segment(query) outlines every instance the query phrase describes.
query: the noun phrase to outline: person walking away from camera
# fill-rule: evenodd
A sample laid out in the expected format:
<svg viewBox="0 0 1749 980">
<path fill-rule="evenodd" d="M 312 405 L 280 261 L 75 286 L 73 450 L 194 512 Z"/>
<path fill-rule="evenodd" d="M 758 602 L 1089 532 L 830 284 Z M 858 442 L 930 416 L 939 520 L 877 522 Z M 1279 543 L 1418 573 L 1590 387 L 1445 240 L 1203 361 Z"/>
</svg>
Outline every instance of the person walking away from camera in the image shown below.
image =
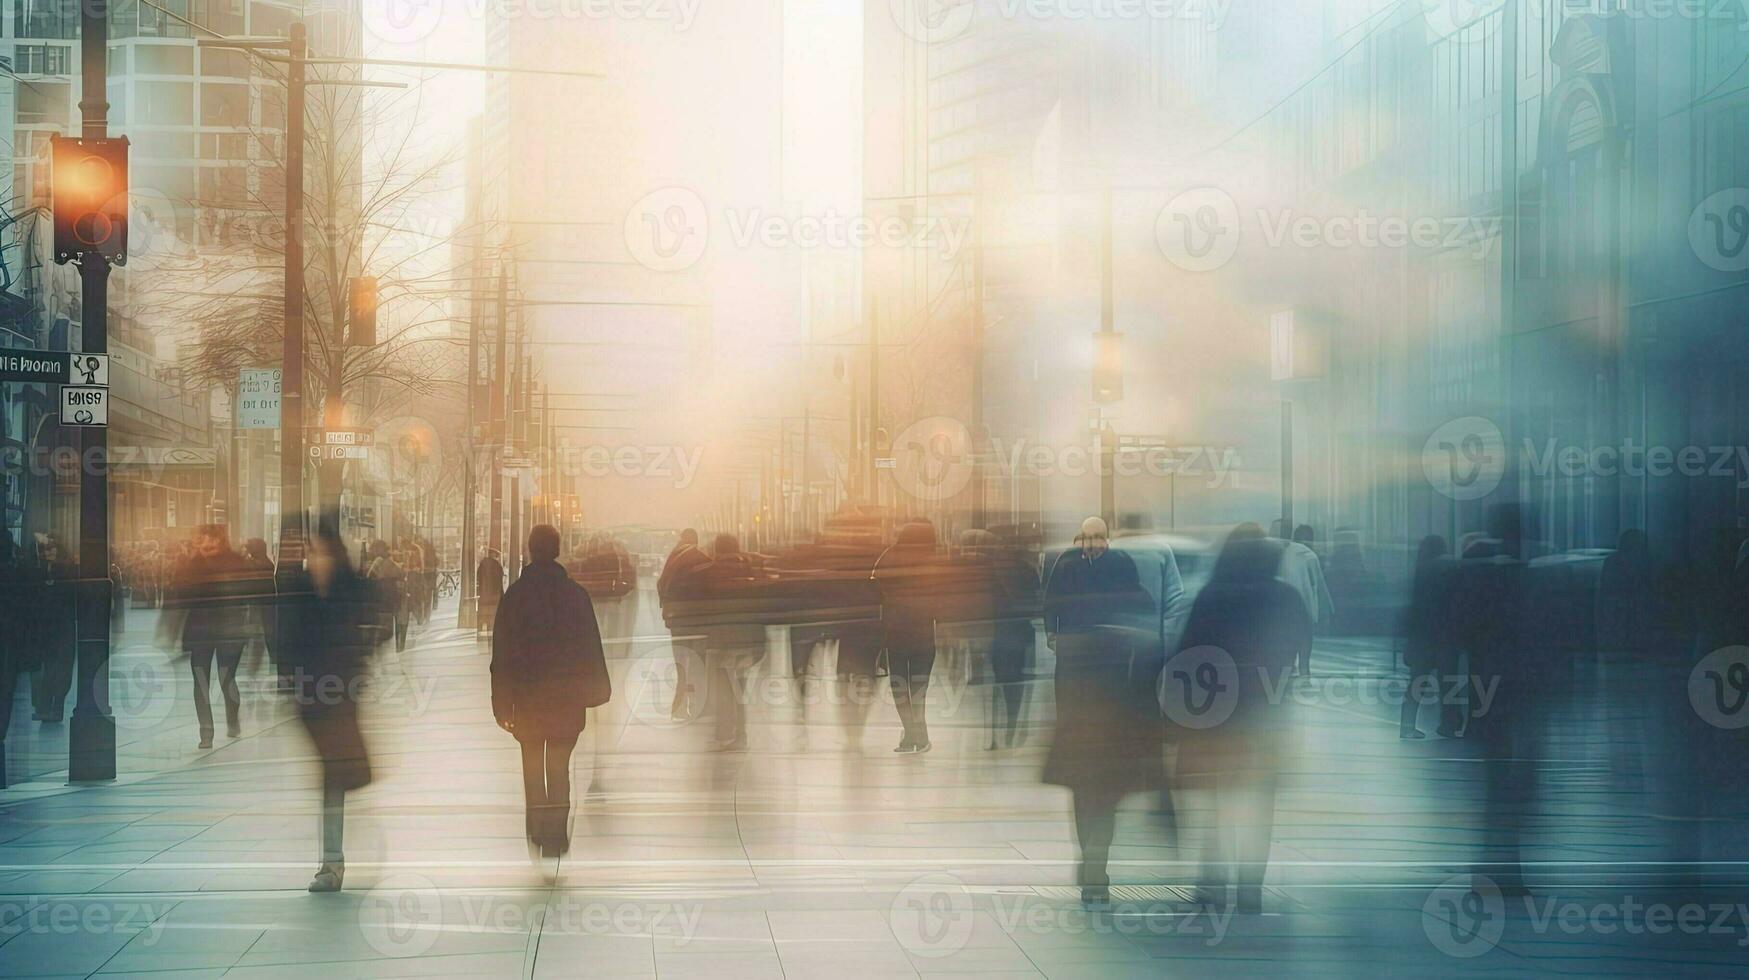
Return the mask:
<svg viewBox="0 0 1749 980">
<path fill-rule="evenodd" d="M 900 529 L 892 546 L 876 561 L 870 576 L 880 589 L 882 623 L 888 657 L 891 688 L 903 731 L 901 741 L 894 751 L 901 754 L 929 752 L 932 747 L 927 724 L 927 694 L 936 658 L 935 628 L 942 581 L 935 526 L 927 520 L 915 520 Z"/>
<path fill-rule="evenodd" d="M 505 572 L 497 551 L 493 549 L 488 549 L 477 565 L 476 572 L 477 605 L 476 632 L 492 632 L 495 618 L 505 587 Z"/>
<path fill-rule="evenodd" d="M 545 857 L 560 857 L 569 851 L 570 772 L 572 755 L 586 724 L 587 709 L 608 703 L 611 689 L 600 630 L 589 591 L 572 581 L 558 561 L 561 545 L 560 533 L 550 525 L 533 527 L 527 543 L 531 562 L 504 595 L 493 636 L 491 666 L 492 708 L 497 724 L 520 744 L 526 808 L 525 829 L 528 841 Z"/>
<path fill-rule="evenodd" d="M 199 749 L 213 747 L 214 722 L 210 700 L 210 686 L 215 663 L 225 707 L 227 737 L 240 738 L 240 693 L 235 677 L 250 635 L 249 620 L 253 574 L 244 558 L 231 549 L 225 527 L 216 525 L 201 526 L 194 538 L 194 555 L 180 567 L 166 614 L 181 615 L 180 649 L 188 657 L 193 678 L 193 697 L 199 728 Z"/>
<path fill-rule="evenodd" d="M 1312 546 L 1316 532 L 1308 525 L 1300 525 L 1294 532 L 1293 540 L 1286 543 L 1282 550 L 1278 577 L 1295 590 L 1304 605 L 1315 632 L 1318 626 L 1332 621 L 1335 610 L 1334 601 L 1328 586 L 1321 559 Z M 1296 655 L 1299 676 L 1310 677 L 1314 634 L 1308 633 Z"/>
<path fill-rule="evenodd" d="M 1236 880 L 1239 912 L 1254 914 L 1262 911 L 1262 890 L 1272 844 L 1277 776 L 1289 733 L 1288 703 L 1273 697 L 1311 631 L 1311 620 L 1301 595 L 1278 578 L 1284 544 L 1266 538 L 1260 525 L 1246 524 L 1231 532 L 1207 584 L 1196 599 L 1180 648 L 1186 653 L 1205 649 L 1233 669 L 1229 694 L 1210 690 L 1214 697 L 1229 697 L 1230 715 L 1206 727 L 1185 726 L 1178 733 L 1180 779 L 1200 798 L 1201 874 L 1198 898 L 1205 906 L 1226 907 L 1228 885 Z M 1163 677 L 1163 692 L 1172 684 L 1192 685 L 1194 677 Z"/>
<path fill-rule="evenodd" d="M 684 720 L 691 717 L 694 708 L 692 704 L 692 687 L 702 679 L 689 677 L 687 671 L 689 662 L 697 659 L 690 654 L 688 643 L 673 640 L 674 629 L 672 622 L 676 586 L 693 570 L 709 562 L 710 558 L 699 548 L 698 531 L 688 528 L 682 531 L 678 544 L 669 553 L 659 574 L 656 585 L 658 604 L 664 625 L 671 632 L 671 650 L 675 667 L 675 689 L 670 710 L 673 720 Z"/>
<path fill-rule="evenodd" d="M 379 540 L 371 544 L 365 576 L 378 591 L 378 604 L 383 617 L 382 628 L 386 636 L 392 635 L 396 652 L 405 650 L 409 612 L 406 591 L 406 573 L 399 563 L 395 561 L 386 542 Z"/>
<path fill-rule="evenodd" d="M 358 717 L 359 680 L 369 656 L 375 649 L 379 613 L 375 589 L 355 572 L 332 514 L 320 521 L 298 583 L 279 597 L 278 617 L 283 627 L 282 662 L 289 676 L 296 713 L 321 763 L 322 805 L 320 823 L 321 863 L 307 890 L 315 893 L 340 891 L 345 869 L 343 842 L 345 793 L 368 786 L 373 776 Z"/>
<path fill-rule="evenodd" d="M 1452 616 L 1455 598 L 1456 564 L 1448 555 L 1445 538 L 1429 535 L 1419 545 L 1408 607 L 1405 612 L 1402 634 L 1404 663 L 1409 673 L 1409 684 L 1400 713 L 1400 738 L 1414 740 L 1425 738 L 1418 725 L 1419 710 L 1429 690 L 1440 705 L 1439 735 L 1449 738 L 1458 737 L 1463 724 L 1463 707 L 1456 696 L 1461 689 L 1461 677 L 1453 687 L 1452 681 L 1459 673 L 1460 646 Z"/>
<path fill-rule="evenodd" d="M 1154 601 L 1142 585 L 1134 559 L 1109 547 L 1109 530 L 1102 518 L 1084 520 L 1076 545 L 1053 564 L 1044 592 L 1046 640 L 1055 654 L 1056 725 L 1042 780 L 1071 791 L 1076 834 L 1081 856 L 1078 878 L 1084 904 L 1099 905 L 1109 902 L 1109 858 L 1120 802 L 1131 793 L 1160 793 L 1167 785 L 1163 757 L 1163 726 L 1154 692 L 1161 665 L 1156 635 Z"/>
</svg>

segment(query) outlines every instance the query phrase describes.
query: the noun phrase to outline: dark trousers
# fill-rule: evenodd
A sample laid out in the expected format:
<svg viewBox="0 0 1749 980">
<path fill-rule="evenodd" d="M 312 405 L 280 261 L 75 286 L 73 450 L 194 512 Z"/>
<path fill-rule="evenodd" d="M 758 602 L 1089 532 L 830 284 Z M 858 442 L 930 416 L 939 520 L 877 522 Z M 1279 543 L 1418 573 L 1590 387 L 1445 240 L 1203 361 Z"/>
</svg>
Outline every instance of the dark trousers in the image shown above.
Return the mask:
<svg viewBox="0 0 1749 980">
<path fill-rule="evenodd" d="M 904 730 L 904 741 L 916 746 L 926 745 L 930 742 L 926 718 L 926 697 L 936 655 L 933 649 L 917 650 L 889 647 L 890 683 L 899 717 Z"/>
<path fill-rule="evenodd" d="M 242 653 L 242 645 L 227 644 L 199 646 L 188 651 L 193 678 L 194 702 L 202 740 L 210 740 L 214 733 L 214 722 L 210 700 L 210 687 L 213 664 L 217 661 L 220 688 L 224 699 L 227 731 L 234 734 L 239 729 L 240 693 L 236 680 L 236 676 Z"/>
<path fill-rule="evenodd" d="M 576 736 L 566 739 L 528 739 L 520 741 L 525 793 L 526 811 L 525 829 L 528 839 L 540 846 L 555 848 L 562 853 L 569 849 L 570 763 L 577 741 Z"/>
<path fill-rule="evenodd" d="M 1299 675 L 1309 676 L 1311 672 L 1311 661 L 1314 639 L 1311 633 L 1307 633 L 1301 642 L 1300 648 L 1297 652 L 1297 663 Z"/>
<path fill-rule="evenodd" d="M 33 711 L 37 718 L 47 721 L 59 721 L 63 719 L 65 702 L 71 687 L 74 664 L 73 637 L 56 635 L 54 645 L 44 651 L 43 665 L 30 673 Z"/>
<path fill-rule="evenodd" d="M 1075 826 L 1081 857 L 1078 883 L 1083 887 L 1108 887 L 1110 883 L 1108 871 L 1109 853 L 1114 839 L 1117 810 L 1123 794 L 1102 788 L 1073 789 L 1073 802 Z"/>
</svg>

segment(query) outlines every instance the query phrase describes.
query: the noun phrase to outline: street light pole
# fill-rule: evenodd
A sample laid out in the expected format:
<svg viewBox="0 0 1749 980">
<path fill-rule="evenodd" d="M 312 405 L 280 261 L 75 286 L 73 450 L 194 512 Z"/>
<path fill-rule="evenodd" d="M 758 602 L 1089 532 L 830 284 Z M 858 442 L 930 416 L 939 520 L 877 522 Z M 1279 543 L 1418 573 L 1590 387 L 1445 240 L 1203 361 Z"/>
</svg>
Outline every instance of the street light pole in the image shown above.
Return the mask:
<svg viewBox="0 0 1749 980">
<path fill-rule="evenodd" d="M 110 575 L 107 457 L 107 428 L 90 426 L 81 433 L 84 469 L 80 485 L 80 578 L 76 600 L 77 695 L 69 730 L 69 782 L 112 780 L 116 775 L 116 736 L 114 718 L 109 712 L 108 676 L 113 588 Z M 82 135 L 87 139 L 107 139 L 107 0 L 85 0 L 80 6 Z M 107 258 L 90 249 L 79 258 L 82 292 L 82 351 L 107 354 Z"/>
<path fill-rule="evenodd" d="M 305 84 L 306 28 L 300 20 L 290 24 L 287 47 L 287 119 L 285 161 L 284 325 L 282 343 L 282 369 L 280 509 L 281 523 L 276 580 L 279 593 L 284 596 L 295 591 L 303 569 L 307 528 L 303 488 L 304 460 L 304 344 L 303 173 L 305 126 Z"/>
</svg>

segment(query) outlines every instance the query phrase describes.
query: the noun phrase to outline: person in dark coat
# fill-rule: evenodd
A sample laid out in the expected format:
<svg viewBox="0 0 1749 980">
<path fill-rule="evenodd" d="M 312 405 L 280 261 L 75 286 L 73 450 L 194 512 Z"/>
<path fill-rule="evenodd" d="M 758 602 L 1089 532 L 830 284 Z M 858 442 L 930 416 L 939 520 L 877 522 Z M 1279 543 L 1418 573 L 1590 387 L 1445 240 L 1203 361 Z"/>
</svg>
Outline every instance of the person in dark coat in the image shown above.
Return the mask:
<svg viewBox="0 0 1749 980">
<path fill-rule="evenodd" d="M 709 695 L 716 727 L 714 750 L 739 752 L 749 746 L 746 711 L 748 673 L 762 661 L 765 653 L 765 628 L 760 616 L 761 583 L 759 574 L 733 535 L 719 534 L 713 543 L 711 561 L 694 566 L 675 587 L 674 597 L 679 601 L 674 621 L 689 631 L 701 631 L 706 637 L 706 666 L 709 672 Z"/>
<path fill-rule="evenodd" d="M 1440 703 L 1439 735 L 1449 738 L 1460 737 L 1464 710 L 1456 694 L 1463 689 L 1459 672 L 1461 652 L 1452 615 L 1457 566 L 1449 557 L 1445 538 L 1429 535 L 1419 545 L 1408 608 L 1405 612 L 1402 634 L 1404 662 L 1409 674 L 1409 684 L 1400 713 L 1400 738 L 1415 740 L 1425 738 L 1418 725 L 1419 709 L 1429 693 Z"/>
<path fill-rule="evenodd" d="M 383 616 L 381 628 L 385 636 L 392 636 L 396 652 L 404 652 L 410 623 L 410 599 L 408 595 L 408 579 L 406 571 L 393 557 L 387 542 L 379 540 L 370 545 L 368 563 L 365 569 L 365 578 L 371 582 L 378 592 L 377 602 Z"/>
<path fill-rule="evenodd" d="M 688 663 L 698 661 L 697 652 L 690 643 L 672 638 L 674 631 L 672 620 L 676 585 L 698 567 L 708 563 L 710 559 L 699 546 L 698 531 L 688 528 L 683 531 L 677 544 L 667 557 L 659 574 L 656 586 L 659 607 L 665 627 L 671 631 L 671 649 L 676 671 L 675 690 L 671 706 L 671 717 L 676 720 L 684 720 L 691 717 L 694 710 L 692 695 L 694 685 L 705 679 L 688 677 Z"/>
<path fill-rule="evenodd" d="M 297 714 L 322 765 L 321 863 L 308 888 L 312 892 L 333 892 L 341 889 L 344 875 L 343 831 L 345 793 L 369 785 L 373 774 L 358 718 L 359 681 L 372 651 L 379 612 L 372 587 L 355 572 L 333 515 L 320 520 L 303 570 L 294 586 L 279 595 L 278 617 L 282 627 L 282 667 L 289 677 Z"/>
<path fill-rule="evenodd" d="M 196 531 L 194 555 L 180 567 L 166 612 L 182 614 L 180 648 L 188 658 L 193 680 L 194 705 L 199 727 L 199 749 L 211 748 L 214 736 L 214 722 L 210 701 L 211 679 L 215 663 L 224 704 L 228 738 L 240 737 L 240 692 L 235 678 L 249 635 L 252 580 L 255 576 L 243 558 L 231 549 L 225 527 L 207 524 Z"/>
<path fill-rule="evenodd" d="M 1084 902 L 1097 905 L 1109 901 L 1108 863 L 1118 805 L 1128 794 L 1162 791 L 1167 785 L 1163 761 L 1163 727 L 1153 689 L 1162 664 L 1154 626 L 1155 607 L 1130 556 L 1109 548 L 1109 529 L 1101 518 L 1088 518 L 1076 540 L 1076 548 L 1062 555 L 1052 566 L 1044 594 L 1046 639 L 1056 654 L 1056 728 L 1043 773 L 1044 782 L 1071 790 L 1081 860 L 1078 878 Z"/>
<path fill-rule="evenodd" d="M 560 857 L 569 851 L 570 767 L 572 755 L 586 724 L 587 709 L 607 703 L 611 689 L 600 631 L 590 593 L 572 580 L 558 561 L 561 545 L 560 533 L 550 525 L 538 525 L 529 532 L 528 551 L 532 561 L 504 595 L 492 641 L 492 709 L 498 725 L 516 738 L 521 748 L 526 807 L 525 828 L 528 840 L 545 857 Z"/>
<path fill-rule="evenodd" d="M 7 785 L 5 762 L 5 739 L 10 725 L 18 679 L 33 669 L 40 654 L 27 627 L 30 611 L 29 604 L 38 593 L 19 560 L 18 550 L 8 530 L 0 526 L 0 789 Z"/>
<path fill-rule="evenodd" d="M 904 732 L 895 753 L 926 753 L 932 748 L 927 725 L 927 693 L 936 657 L 935 629 L 944 571 L 933 524 L 920 519 L 900 528 L 894 543 L 875 563 L 870 576 L 880 589 L 882 622 L 889 665 L 891 690 Z"/>
<path fill-rule="evenodd" d="M 496 550 L 489 548 L 478 564 L 476 571 L 477 608 L 476 631 L 491 632 L 505 588 L 505 571 Z"/>
<path fill-rule="evenodd" d="M 277 640 L 274 615 L 275 607 L 275 564 L 269 555 L 266 542 L 260 538 L 251 538 L 245 543 L 243 557 L 249 573 L 250 593 L 252 599 L 251 616 L 255 633 L 259 635 L 264 650 L 270 661 L 274 660 Z"/>
<path fill-rule="evenodd" d="M 63 720 L 67 696 L 70 692 L 76 664 L 76 607 L 77 567 L 63 553 L 58 536 L 51 533 L 43 536 L 38 543 L 36 566 L 29 571 L 37 594 L 29 613 L 31 632 L 40 652 L 36 666 L 30 674 L 34 719 L 55 725 Z"/>
<path fill-rule="evenodd" d="M 1284 684 L 1312 630 L 1311 617 L 1299 592 L 1277 578 L 1284 543 L 1266 538 L 1260 525 L 1247 523 L 1230 534 L 1208 582 L 1196 600 L 1181 645 L 1180 658 L 1203 651 L 1230 667 L 1231 713 L 1204 728 L 1185 727 L 1178 735 L 1180 780 L 1201 796 L 1202 864 L 1199 898 L 1204 905 L 1226 907 L 1227 885 L 1236 878 L 1239 912 L 1259 913 L 1272 839 L 1277 776 L 1289 733 L 1289 705 L 1270 696 Z M 1162 683 L 1190 683 L 1191 678 L 1167 676 Z"/>
</svg>

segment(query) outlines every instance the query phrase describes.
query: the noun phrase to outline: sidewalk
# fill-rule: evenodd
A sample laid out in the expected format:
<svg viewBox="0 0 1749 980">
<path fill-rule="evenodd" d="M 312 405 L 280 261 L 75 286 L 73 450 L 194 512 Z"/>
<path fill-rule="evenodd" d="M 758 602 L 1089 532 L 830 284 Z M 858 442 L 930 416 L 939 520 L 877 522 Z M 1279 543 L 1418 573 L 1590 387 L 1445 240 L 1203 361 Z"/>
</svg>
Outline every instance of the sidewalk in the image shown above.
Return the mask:
<svg viewBox="0 0 1749 980">
<path fill-rule="evenodd" d="M 1535 907 L 1501 906 L 1499 934 L 1452 926 L 1465 909 L 1440 891 L 1473 857 L 1479 769 L 1466 742 L 1398 742 L 1394 714 L 1365 705 L 1313 705 L 1301 713 L 1300 750 L 1283 775 L 1266 917 L 1200 915 L 1188 902 L 1196 852 L 1178 848 L 1148 799 L 1133 798 L 1122 815 L 1113 859 L 1115 914 L 1087 916 L 1071 886 L 1075 853 L 1066 792 L 1038 784 L 1043 736 L 1016 750 L 986 751 L 975 696 L 935 702 L 936 751 L 926 756 L 893 756 L 898 729 L 890 704 L 875 704 L 861 748 L 848 748 L 826 712 L 814 714 L 803 750 L 792 705 L 754 704 L 753 752 L 706 753 L 705 726 L 668 720 L 659 667 L 671 658 L 642 611 L 619 631 L 646 639 L 620 646 L 613 709 L 593 719 L 575 760 L 574 850 L 563 862 L 530 862 L 523 839 L 518 749 L 491 721 L 484 646 L 439 621 L 404 656 L 383 658 L 364 715 L 377 781 L 347 799 L 347 891 L 311 897 L 303 889 L 315 865 L 316 770 L 301 730 L 270 709 L 249 717 L 244 738 L 197 754 L 185 693 L 127 754 L 152 766 L 112 785 L 67 788 L 46 777 L 21 793 L 0 794 L 0 975 L 375 976 L 549 976 L 872 977 L 975 973 L 1022 976 L 1313 975 L 1370 976 L 1563 968 L 1595 976 L 1601 949 L 1624 958 L 1616 968 L 1678 973 L 1671 962 L 1740 963 L 1735 935 L 1575 938 L 1552 928 Z M 1639 861 L 1658 859 L 1657 843 L 1623 815 L 1645 808 L 1631 787 L 1597 787 L 1612 751 L 1636 732 L 1585 727 L 1550 762 L 1561 823 L 1543 828 L 1533 859 L 1547 862 L 1562 902 L 1614 902 Z M 1380 644 L 1347 640 L 1320 644 L 1317 669 L 1337 679 L 1379 676 L 1390 659 Z M 1047 683 L 1030 692 L 1034 722 L 1046 719 Z"/>
</svg>

